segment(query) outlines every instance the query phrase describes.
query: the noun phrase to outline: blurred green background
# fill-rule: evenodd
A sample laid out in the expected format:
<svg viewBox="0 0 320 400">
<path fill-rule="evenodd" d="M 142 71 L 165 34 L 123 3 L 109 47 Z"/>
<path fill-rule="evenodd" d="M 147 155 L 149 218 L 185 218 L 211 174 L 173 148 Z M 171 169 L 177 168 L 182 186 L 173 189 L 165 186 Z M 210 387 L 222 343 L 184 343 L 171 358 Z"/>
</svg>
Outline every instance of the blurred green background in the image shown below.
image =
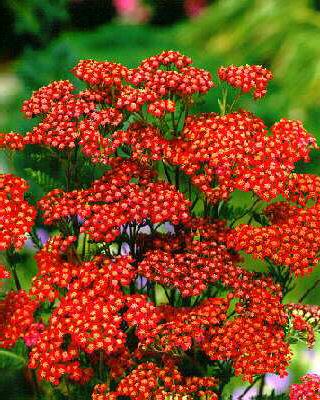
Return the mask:
<svg viewBox="0 0 320 400">
<path fill-rule="evenodd" d="M 240 104 L 264 118 L 268 126 L 283 117 L 303 120 L 306 128 L 314 134 L 320 144 L 320 0 L 154 0 L 41 0 L 3 0 L 0 5 L 0 32 L 2 39 L 0 46 L 0 132 L 16 131 L 25 133 L 34 123 L 25 119 L 19 111 L 23 100 L 29 97 L 32 91 L 56 79 L 73 79 L 70 70 L 79 59 L 90 58 L 120 62 L 130 66 L 136 66 L 141 59 L 168 49 L 178 50 L 192 57 L 196 66 L 210 70 L 214 75 L 219 65 L 262 64 L 272 70 L 274 77 L 267 96 L 260 101 L 254 103 L 248 95 Z M 24 367 L 19 360 L 9 360 L 6 354 L 0 354 L 0 399 L 28 399 L 29 390 L 26 377 L 22 372 Z M 296 346 L 290 380 L 296 382 L 298 376 L 310 371 L 320 373 L 320 353 L 307 351 L 304 346 Z M 296 300 L 313 280 L 320 278 L 320 274 L 316 269 L 312 276 L 299 279 L 297 288 L 287 300 Z M 319 152 L 313 152 L 311 165 L 299 164 L 296 170 L 320 174 Z M 206 111 L 217 111 L 217 95 L 213 88 L 201 110 Z M 3 153 L 0 157 L 0 171 L 13 171 L 12 159 Z M 34 272 L 34 265 L 21 265 L 21 273 L 26 284 Z M 320 304 L 320 292 L 316 290 L 307 299 L 308 303 Z M 230 387 L 231 393 L 239 381 Z M 7 368 L 14 362 L 15 368 Z M 270 382 L 275 387 L 280 384 Z"/>
</svg>

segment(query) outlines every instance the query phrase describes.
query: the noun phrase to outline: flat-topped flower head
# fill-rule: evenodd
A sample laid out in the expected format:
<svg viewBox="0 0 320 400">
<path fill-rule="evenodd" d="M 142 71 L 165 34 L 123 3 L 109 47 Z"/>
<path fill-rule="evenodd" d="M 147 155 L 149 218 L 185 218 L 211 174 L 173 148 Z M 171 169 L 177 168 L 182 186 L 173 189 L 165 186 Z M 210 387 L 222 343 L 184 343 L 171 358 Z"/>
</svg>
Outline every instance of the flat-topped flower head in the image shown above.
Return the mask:
<svg viewBox="0 0 320 400">
<path fill-rule="evenodd" d="M 221 80 L 226 82 L 230 85 L 240 90 L 245 93 L 250 92 L 253 88 L 253 95 L 254 99 L 259 99 L 266 95 L 267 90 L 267 86 L 269 82 L 272 78 L 272 73 L 268 69 L 264 68 L 260 65 L 255 65 L 233 66 L 234 65 L 226 67 L 220 67 L 218 71 L 218 75 Z"/>
</svg>

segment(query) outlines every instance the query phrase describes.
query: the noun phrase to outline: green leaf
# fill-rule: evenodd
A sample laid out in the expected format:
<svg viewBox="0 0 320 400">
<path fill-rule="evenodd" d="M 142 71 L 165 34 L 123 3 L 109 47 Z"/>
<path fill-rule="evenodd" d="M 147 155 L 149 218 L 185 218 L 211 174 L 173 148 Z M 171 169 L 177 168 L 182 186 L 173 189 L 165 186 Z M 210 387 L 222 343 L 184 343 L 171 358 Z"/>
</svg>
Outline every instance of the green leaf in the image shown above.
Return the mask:
<svg viewBox="0 0 320 400">
<path fill-rule="evenodd" d="M 26 361 L 22 356 L 11 351 L 1 349 L 0 352 L 0 370 L 6 370 L 8 369 L 13 370 L 17 370 L 22 368 L 26 365 Z"/>
<path fill-rule="evenodd" d="M 253 219 L 260 224 L 260 225 L 265 226 L 269 225 L 269 222 L 267 217 L 263 214 L 258 213 L 254 211 L 255 212 L 252 212 Z"/>
<path fill-rule="evenodd" d="M 38 170 L 34 170 L 31 168 L 25 168 L 24 170 L 29 177 L 31 179 L 44 190 L 49 191 L 55 188 L 60 185 L 54 180 L 54 179 L 47 174 L 42 171 Z"/>
</svg>

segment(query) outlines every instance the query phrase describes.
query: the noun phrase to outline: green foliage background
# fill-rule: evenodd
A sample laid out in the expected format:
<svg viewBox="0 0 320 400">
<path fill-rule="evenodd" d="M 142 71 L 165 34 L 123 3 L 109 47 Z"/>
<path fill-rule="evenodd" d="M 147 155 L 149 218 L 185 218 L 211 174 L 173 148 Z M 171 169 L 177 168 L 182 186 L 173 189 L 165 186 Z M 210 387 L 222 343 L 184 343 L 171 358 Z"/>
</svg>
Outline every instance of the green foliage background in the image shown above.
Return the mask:
<svg viewBox="0 0 320 400">
<path fill-rule="evenodd" d="M 252 105 L 251 99 L 247 98 L 241 104 L 265 119 L 269 125 L 283 117 L 301 119 L 309 130 L 320 140 L 320 12 L 316 10 L 314 1 L 308 0 L 227 0 L 214 2 L 203 15 L 192 21 L 186 21 L 174 26 L 163 28 L 145 25 L 141 26 L 136 25 L 128 26 L 117 23 L 102 26 L 92 31 L 82 32 L 71 31 L 65 32 L 38 51 L 27 47 L 21 56 L 11 67 L 21 83 L 16 95 L 1 105 L 0 130 L 24 132 L 31 128 L 33 121 L 25 120 L 19 112 L 23 100 L 29 97 L 32 91 L 56 79 L 74 79 L 69 71 L 79 59 L 90 58 L 120 62 L 133 67 L 142 59 L 166 49 L 178 50 L 193 57 L 196 65 L 210 70 L 214 74 L 219 65 L 240 64 L 262 64 L 272 69 L 274 78 L 266 98 Z M 17 356 L 10 356 L 5 352 L 0 352 L 0 398 L 8 400 L 21 400 L 30 398 L 30 385 L 23 374 L 24 365 L 21 361 L 18 347 L 16 351 Z M 32 188 L 37 191 L 41 191 L 41 187 L 30 173 L 30 167 L 34 170 L 40 169 L 49 183 L 55 172 L 55 166 L 32 157 L 24 158 L 20 156 L 13 159 L 2 153 L 0 165 L 4 164 L 7 169 L 14 169 L 22 176 L 32 181 Z M 293 381 L 309 369 L 308 365 L 301 360 L 301 352 L 306 349 L 299 344 L 294 346 Z M 320 278 L 317 268 L 312 275 L 298 280 L 298 285 L 288 300 L 296 300 L 313 281 Z M 20 263 L 18 272 L 26 288 L 35 270 L 35 265 L 29 261 Z M 313 152 L 311 165 L 300 164 L 297 170 L 320 174 L 319 152 Z M 214 89 L 207 97 L 207 103 L 200 106 L 200 110 L 207 111 L 217 110 L 217 94 Z M 247 196 L 239 194 L 233 198 L 234 206 L 243 206 Z M 320 304 L 320 293 L 316 291 L 308 297 L 307 302 Z M 30 20 L 34 27 L 36 34 L 42 35 L 43 25 L 38 21 Z M 248 268 L 257 267 L 257 263 L 248 258 L 247 262 Z M 239 381 L 230 385 L 229 392 L 231 393 Z M 55 7 L 54 12 L 65 18 Z"/>
</svg>

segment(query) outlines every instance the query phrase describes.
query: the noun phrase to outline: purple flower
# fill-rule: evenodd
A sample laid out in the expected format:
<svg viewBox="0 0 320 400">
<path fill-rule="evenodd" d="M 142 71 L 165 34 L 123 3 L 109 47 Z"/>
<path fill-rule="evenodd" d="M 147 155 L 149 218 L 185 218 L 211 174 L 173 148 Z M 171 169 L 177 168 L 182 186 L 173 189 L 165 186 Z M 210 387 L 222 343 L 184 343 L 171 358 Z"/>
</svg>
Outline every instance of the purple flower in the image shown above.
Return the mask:
<svg viewBox="0 0 320 400">
<path fill-rule="evenodd" d="M 42 228 L 38 228 L 37 230 L 36 228 L 36 233 L 42 245 L 43 245 L 48 241 L 49 237 L 50 237 L 48 232 L 44 229 Z M 25 247 L 30 250 L 35 250 L 36 248 L 36 247 L 32 239 L 30 237 L 26 240 L 25 245 Z"/>
<path fill-rule="evenodd" d="M 136 280 L 136 287 L 137 289 L 141 289 L 145 287 L 147 283 L 147 279 L 145 277 L 139 276 Z"/>
<path fill-rule="evenodd" d="M 175 232 L 174 226 L 169 222 L 165 222 L 164 225 L 164 226 L 166 233 L 169 233 L 174 234 Z"/>
<path fill-rule="evenodd" d="M 151 231 L 149 226 L 147 225 L 140 227 L 139 232 L 140 233 L 141 233 L 145 234 L 150 235 Z"/>
<path fill-rule="evenodd" d="M 45 230 L 46 229 L 40 228 L 36 230 L 37 235 L 39 238 L 43 246 L 46 242 L 47 242 L 49 238 L 49 233 Z"/>
<path fill-rule="evenodd" d="M 253 387 L 242 397 L 242 400 L 251 400 L 254 395 L 255 397 L 258 393 L 257 388 Z M 234 391 L 232 399 L 234 400 L 238 400 L 241 395 L 243 394 L 246 389 L 245 387 L 240 387 L 242 388 L 239 388 Z"/>
<path fill-rule="evenodd" d="M 274 389 L 276 394 L 280 394 L 286 391 L 289 387 L 291 382 L 291 378 L 290 374 L 284 377 L 280 377 L 279 375 L 273 374 L 267 374 L 266 377 L 266 384 L 272 389 Z"/>
<path fill-rule="evenodd" d="M 120 253 L 122 255 L 128 255 L 130 252 L 130 248 L 128 243 L 122 243 Z"/>
</svg>

